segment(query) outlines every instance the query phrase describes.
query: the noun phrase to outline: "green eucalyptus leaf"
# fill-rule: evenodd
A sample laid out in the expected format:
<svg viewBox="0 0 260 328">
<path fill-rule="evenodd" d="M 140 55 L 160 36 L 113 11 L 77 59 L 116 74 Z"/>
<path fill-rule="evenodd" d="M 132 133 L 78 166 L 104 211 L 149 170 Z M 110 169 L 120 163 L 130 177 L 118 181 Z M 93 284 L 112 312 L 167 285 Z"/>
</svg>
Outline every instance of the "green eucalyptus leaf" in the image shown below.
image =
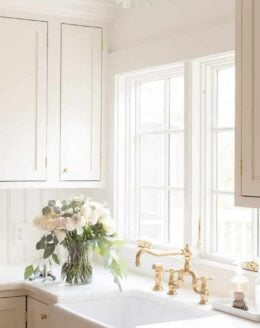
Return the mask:
<svg viewBox="0 0 260 328">
<path fill-rule="evenodd" d="M 45 215 L 49 215 L 51 212 L 51 210 L 49 206 L 47 206 L 42 209 L 42 214 Z"/>
<path fill-rule="evenodd" d="M 52 244 L 48 244 L 48 246 L 46 247 L 44 251 L 43 258 L 46 259 L 54 253 L 56 245 L 54 243 Z"/>
<path fill-rule="evenodd" d="M 61 212 L 59 207 L 55 206 L 54 205 L 53 210 L 56 214 L 60 214 L 60 212 Z"/>
<path fill-rule="evenodd" d="M 43 236 L 40 241 L 39 240 L 36 244 L 36 249 L 38 250 L 46 248 L 45 247 L 45 242 L 46 238 L 47 237 Z"/>
<path fill-rule="evenodd" d="M 34 270 L 34 275 L 37 275 L 40 271 L 39 265 L 38 264 Z"/>
<path fill-rule="evenodd" d="M 49 200 L 48 203 L 49 208 L 50 207 L 54 207 L 56 205 L 56 201 L 54 200 Z"/>
<path fill-rule="evenodd" d="M 52 256 L 53 261 L 57 264 L 59 265 L 60 263 L 59 259 L 57 255 L 58 254 L 53 253 Z"/>
<path fill-rule="evenodd" d="M 46 238 L 47 242 L 49 242 L 53 240 L 53 236 L 54 235 L 50 234 L 49 235 L 48 234 Z"/>
<path fill-rule="evenodd" d="M 24 273 L 24 279 L 27 279 L 33 275 L 34 271 L 33 265 L 30 265 L 26 267 Z"/>
</svg>

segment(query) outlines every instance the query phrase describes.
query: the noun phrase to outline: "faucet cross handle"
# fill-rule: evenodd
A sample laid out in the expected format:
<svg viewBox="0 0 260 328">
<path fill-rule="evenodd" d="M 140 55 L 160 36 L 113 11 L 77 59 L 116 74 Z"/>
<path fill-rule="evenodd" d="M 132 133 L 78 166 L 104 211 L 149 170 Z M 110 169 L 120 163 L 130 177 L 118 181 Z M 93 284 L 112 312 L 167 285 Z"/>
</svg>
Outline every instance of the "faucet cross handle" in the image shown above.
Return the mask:
<svg viewBox="0 0 260 328">
<path fill-rule="evenodd" d="M 169 289 L 168 293 L 166 294 L 171 295 L 176 295 L 177 293 L 177 289 L 181 287 L 182 283 L 180 283 L 180 278 L 182 281 L 183 277 L 183 272 L 182 270 L 178 270 L 171 269 L 167 270 L 164 270 L 170 274 L 169 279 L 168 285 Z"/>
<path fill-rule="evenodd" d="M 152 290 L 155 291 L 162 291 L 163 289 L 162 285 L 162 281 L 164 273 L 164 268 L 162 264 L 158 263 L 152 265 L 152 268 L 155 272 L 155 284 Z"/>
<path fill-rule="evenodd" d="M 199 304 L 206 305 L 204 304 L 208 304 L 209 291 L 208 288 L 208 282 L 212 280 L 212 278 L 210 277 L 202 276 L 198 278 L 198 282 L 200 282 L 200 289 L 199 286 L 197 287 L 200 295 L 200 300 Z"/>
</svg>

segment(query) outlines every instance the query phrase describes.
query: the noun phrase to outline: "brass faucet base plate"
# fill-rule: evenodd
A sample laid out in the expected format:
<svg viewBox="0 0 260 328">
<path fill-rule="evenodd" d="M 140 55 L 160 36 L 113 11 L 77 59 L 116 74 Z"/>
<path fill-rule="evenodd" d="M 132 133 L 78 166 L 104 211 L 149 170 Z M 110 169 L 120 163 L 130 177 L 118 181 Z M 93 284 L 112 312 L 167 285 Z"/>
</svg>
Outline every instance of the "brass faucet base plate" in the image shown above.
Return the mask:
<svg viewBox="0 0 260 328">
<path fill-rule="evenodd" d="M 155 285 L 152 289 L 154 291 L 162 291 L 165 289 L 161 286 L 159 286 Z"/>
<path fill-rule="evenodd" d="M 177 293 L 177 291 L 170 291 L 166 294 L 169 295 L 176 295 Z"/>
</svg>

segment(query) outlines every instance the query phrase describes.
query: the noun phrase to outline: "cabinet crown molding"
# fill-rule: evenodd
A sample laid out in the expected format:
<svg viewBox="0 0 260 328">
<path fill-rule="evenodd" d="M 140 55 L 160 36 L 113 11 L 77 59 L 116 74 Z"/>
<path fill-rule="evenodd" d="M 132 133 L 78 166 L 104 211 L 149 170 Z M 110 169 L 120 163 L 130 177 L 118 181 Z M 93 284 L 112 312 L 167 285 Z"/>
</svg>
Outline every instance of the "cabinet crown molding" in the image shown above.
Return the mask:
<svg viewBox="0 0 260 328">
<path fill-rule="evenodd" d="M 34 13 L 38 14 L 47 15 L 55 15 L 67 17 L 73 17 L 86 18 L 90 20 L 96 21 L 100 21 L 105 23 L 109 23 L 114 19 L 116 11 L 116 6 L 112 1 L 108 0 L 42 0 L 0 0 L 0 15 L 5 14 L 5 10 Z"/>
</svg>

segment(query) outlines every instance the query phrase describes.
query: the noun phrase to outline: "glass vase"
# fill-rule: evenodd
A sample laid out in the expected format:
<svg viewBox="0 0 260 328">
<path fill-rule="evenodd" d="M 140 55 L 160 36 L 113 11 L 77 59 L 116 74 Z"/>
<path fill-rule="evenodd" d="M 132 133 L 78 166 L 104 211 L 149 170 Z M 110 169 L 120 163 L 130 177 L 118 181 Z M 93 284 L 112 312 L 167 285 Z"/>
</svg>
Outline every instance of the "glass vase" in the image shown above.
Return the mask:
<svg viewBox="0 0 260 328">
<path fill-rule="evenodd" d="M 92 255 L 91 248 L 88 242 L 71 241 L 63 244 L 66 249 L 68 254 L 66 262 L 62 265 L 62 277 L 68 284 L 85 285 L 91 283 L 92 279 L 92 262 L 91 264 Z"/>
</svg>

